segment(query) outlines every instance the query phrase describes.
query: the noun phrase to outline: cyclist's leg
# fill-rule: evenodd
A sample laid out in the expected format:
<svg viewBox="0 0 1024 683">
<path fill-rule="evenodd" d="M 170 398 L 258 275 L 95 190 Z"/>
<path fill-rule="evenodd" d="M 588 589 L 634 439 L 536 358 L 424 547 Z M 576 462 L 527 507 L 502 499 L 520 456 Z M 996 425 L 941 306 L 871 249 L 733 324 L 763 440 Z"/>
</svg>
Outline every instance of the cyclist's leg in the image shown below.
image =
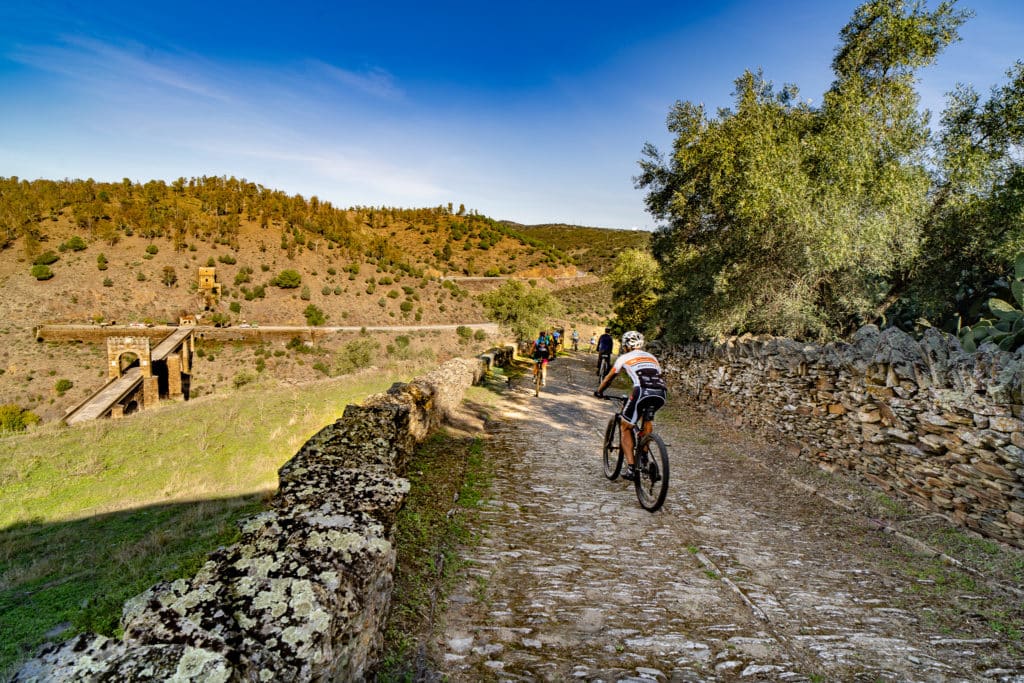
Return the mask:
<svg viewBox="0 0 1024 683">
<path fill-rule="evenodd" d="M 637 404 L 639 399 L 639 392 L 635 387 L 624 407 L 620 417 L 621 425 L 620 433 L 622 446 L 624 455 L 628 464 L 633 466 L 634 462 L 633 452 L 634 448 L 633 425 L 638 418 Z"/>
<path fill-rule="evenodd" d="M 547 367 L 549 359 L 542 359 L 541 364 L 542 384 L 546 385 L 546 381 Z"/>
<path fill-rule="evenodd" d="M 624 457 L 628 465 L 632 466 L 634 463 L 634 442 L 632 429 L 632 425 L 620 416 L 620 439 Z"/>
</svg>

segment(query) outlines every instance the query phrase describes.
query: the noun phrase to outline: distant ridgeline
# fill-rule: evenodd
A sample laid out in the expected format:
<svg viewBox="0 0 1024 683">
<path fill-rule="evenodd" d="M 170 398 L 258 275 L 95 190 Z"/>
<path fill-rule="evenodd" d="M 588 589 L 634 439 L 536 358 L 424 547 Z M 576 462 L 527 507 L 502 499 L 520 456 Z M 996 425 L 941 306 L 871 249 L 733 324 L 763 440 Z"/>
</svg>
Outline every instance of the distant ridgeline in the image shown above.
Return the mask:
<svg viewBox="0 0 1024 683">
<path fill-rule="evenodd" d="M 350 259 L 383 262 L 420 277 L 428 271 L 472 270 L 473 252 L 491 249 L 507 238 L 517 246 L 517 256 L 532 256 L 529 265 L 568 266 L 573 261 L 563 250 L 461 206 L 454 212 L 452 205 L 415 209 L 358 206 L 342 209 L 318 198 L 287 194 L 243 179 L 204 176 L 190 179 L 180 178 L 168 184 L 163 181 L 106 183 L 90 180 L 49 180 L 23 181 L 16 177 L 0 178 L 0 200 L 7 218 L 0 227 L 0 250 L 22 238 L 27 255 L 38 253 L 51 223 L 69 220 L 90 239 L 114 245 L 124 236 L 162 237 L 172 239 L 176 250 L 186 251 L 190 240 L 213 241 L 236 249 L 243 222 L 265 229 L 272 225 L 281 231 L 281 246 L 292 255 L 298 250 L 321 247 L 344 249 Z M 396 233 L 418 232 L 416 240 L 395 240 Z M 504 271 L 510 273 L 520 263 L 513 259 Z"/>
</svg>

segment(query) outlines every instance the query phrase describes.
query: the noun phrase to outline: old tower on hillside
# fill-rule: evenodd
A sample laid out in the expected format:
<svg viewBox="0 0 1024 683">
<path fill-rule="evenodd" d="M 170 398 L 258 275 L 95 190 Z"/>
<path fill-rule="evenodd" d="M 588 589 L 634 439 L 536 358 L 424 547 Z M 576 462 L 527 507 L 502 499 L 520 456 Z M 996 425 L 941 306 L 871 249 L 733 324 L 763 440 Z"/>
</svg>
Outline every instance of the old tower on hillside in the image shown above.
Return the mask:
<svg viewBox="0 0 1024 683">
<path fill-rule="evenodd" d="M 206 310 L 210 310 L 216 307 L 221 293 L 221 284 L 216 281 L 216 267 L 200 267 L 198 270 L 198 286 L 199 292 L 203 299 L 203 305 Z"/>
</svg>

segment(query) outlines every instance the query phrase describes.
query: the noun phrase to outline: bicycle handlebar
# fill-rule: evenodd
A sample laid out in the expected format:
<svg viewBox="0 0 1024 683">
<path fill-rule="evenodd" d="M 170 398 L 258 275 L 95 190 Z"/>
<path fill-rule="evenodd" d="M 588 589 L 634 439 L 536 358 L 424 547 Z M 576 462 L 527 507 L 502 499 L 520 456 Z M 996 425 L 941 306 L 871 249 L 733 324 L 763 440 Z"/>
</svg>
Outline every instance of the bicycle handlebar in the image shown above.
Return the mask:
<svg viewBox="0 0 1024 683">
<path fill-rule="evenodd" d="M 629 397 L 625 395 L 605 395 L 603 394 L 598 397 L 604 400 L 618 400 L 624 403 L 627 401 Z"/>
</svg>

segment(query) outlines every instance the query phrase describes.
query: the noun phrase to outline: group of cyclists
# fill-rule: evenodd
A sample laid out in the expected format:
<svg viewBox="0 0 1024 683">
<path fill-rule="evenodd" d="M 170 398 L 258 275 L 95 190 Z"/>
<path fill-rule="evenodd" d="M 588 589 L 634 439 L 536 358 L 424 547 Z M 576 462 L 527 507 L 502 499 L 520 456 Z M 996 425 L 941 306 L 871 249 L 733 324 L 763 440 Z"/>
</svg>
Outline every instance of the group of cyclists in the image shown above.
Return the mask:
<svg viewBox="0 0 1024 683">
<path fill-rule="evenodd" d="M 635 479 L 633 447 L 634 438 L 632 428 L 637 422 L 638 416 L 646 409 L 651 416 L 666 403 L 667 389 L 659 362 L 654 355 L 644 350 L 644 335 L 632 329 L 621 336 L 619 354 L 614 363 L 609 363 L 615 344 L 610 328 L 606 328 L 596 341 L 597 366 L 601 379 L 593 394 L 599 398 L 621 372 L 625 371 L 633 386 L 621 415 L 621 444 L 626 461 L 626 468 L 621 477 L 629 480 Z M 542 330 L 533 344 L 534 373 L 540 372 L 542 385 L 546 385 L 547 364 L 556 357 L 558 346 L 563 342 L 561 331 L 555 330 L 550 333 Z M 579 332 L 573 328 L 571 335 L 573 350 L 578 350 Z M 651 419 L 644 421 L 644 432 L 641 436 L 648 434 L 653 426 Z M 595 340 L 592 334 L 589 347 L 594 350 Z M 609 367 L 606 373 L 602 372 L 604 367 Z"/>
</svg>

